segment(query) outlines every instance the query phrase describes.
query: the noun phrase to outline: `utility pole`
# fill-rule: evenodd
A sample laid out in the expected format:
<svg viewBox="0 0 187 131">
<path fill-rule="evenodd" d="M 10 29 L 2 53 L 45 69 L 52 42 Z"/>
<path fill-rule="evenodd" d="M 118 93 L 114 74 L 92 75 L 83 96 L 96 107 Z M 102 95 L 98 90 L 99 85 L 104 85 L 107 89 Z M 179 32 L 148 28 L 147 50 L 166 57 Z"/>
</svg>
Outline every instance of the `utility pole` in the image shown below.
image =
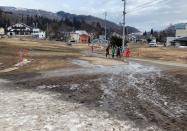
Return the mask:
<svg viewBox="0 0 187 131">
<path fill-rule="evenodd" d="M 107 40 L 107 30 L 106 27 L 107 29 L 106 22 L 107 12 L 105 12 L 105 40 Z"/>
<path fill-rule="evenodd" d="M 126 20 L 126 0 L 121 0 L 124 1 L 124 5 L 123 16 L 123 52 L 125 50 L 126 40 L 126 33 L 125 26 L 126 22 L 125 24 Z"/>
<path fill-rule="evenodd" d="M 49 36 L 49 31 L 48 22 L 47 25 L 47 39 Z"/>
</svg>

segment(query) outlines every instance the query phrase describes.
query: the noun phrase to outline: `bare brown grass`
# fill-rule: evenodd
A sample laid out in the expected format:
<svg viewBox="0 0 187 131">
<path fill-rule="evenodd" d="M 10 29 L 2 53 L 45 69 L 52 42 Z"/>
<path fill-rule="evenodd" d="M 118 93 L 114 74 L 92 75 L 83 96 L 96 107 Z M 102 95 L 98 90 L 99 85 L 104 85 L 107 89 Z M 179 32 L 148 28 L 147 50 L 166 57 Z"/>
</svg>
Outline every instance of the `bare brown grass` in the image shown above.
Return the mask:
<svg viewBox="0 0 187 131">
<path fill-rule="evenodd" d="M 174 62 L 185 63 L 186 65 L 187 61 L 187 49 L 172 48 L 166 47 L 168 48 L 164 47 L 160 47 L 154 48 L 148 47 L 148 45 L 143 45 L 137 44 L 139 45 L 133 44 L 131 44 L 129 45 L 132 53 L 132 57 L 139 58 L 143 58 L 157 60 L 168 61 L 172 61 Z"/>
<path fill-rule="evenodd" d="M 21 50 L 25 50 L 25 53 L 24 58 L 28 59 L 32 61 L 31 63 L 25 66 L 20 68 L 20 70 L 25 71 L 31 71 L 46 70 L 58 68 L 67 68 L 76 67 L 76 65 L 72 64 L 69 59 L 75 59 L 82 55 L 80 53 L 81 45 L 76 45 L 75 47 L 69 46 L 68 46 L 64 43 L 60 42 L 48 41 L 33 41 L 14 39 L 0 39 L 0 63 L 2 63 L 0 70 L 1 69 L 7 68 L 11 66 L 12 66 L 18 62 L 19 62 L 19 57 L 18 52 L 21 48 Z M 82 47 L 86 48 L 86 46 L 82 44 Z"/>
</svg>

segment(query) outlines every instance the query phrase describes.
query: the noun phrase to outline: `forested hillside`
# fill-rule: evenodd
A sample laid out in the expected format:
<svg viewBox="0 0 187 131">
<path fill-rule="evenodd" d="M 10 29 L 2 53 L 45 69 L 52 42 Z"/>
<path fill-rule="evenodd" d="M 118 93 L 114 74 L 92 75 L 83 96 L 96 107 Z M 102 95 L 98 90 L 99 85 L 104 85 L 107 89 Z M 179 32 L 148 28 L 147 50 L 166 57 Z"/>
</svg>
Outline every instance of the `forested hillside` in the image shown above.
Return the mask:
<svg viewBox="0 0 187 131">
<path fill-rule="evenodd" d="M 102 19 L 96 17 L 90 16 L 80 15 L 76 15 L 68 13 L 62 11 L 55 13 L 40 10 L 26 9 L 18 9 L 14 7 L 0 7 L 0 26 L 4 28 L 16 23 L 21 22 L 33 27 L 36 26 L 41 29 L 45 31 L 48 29 L 49 33 L 51 33 L 55 34 L 61 32 L 68 32 L 78 30 L 85 30 L 89 32 L 95 33 L 96 35 L 100 35 L 104 33 L 104 27 L 105 21 Z M 106 21 L 108 35 L 113 32 L 122 33 L 122 28 L 116 24 L 112 22 L 108 21 Z M 129 32 L 130 33 L 134 32 L 138 32 L 139 31 L 135 28 L 131 27 L 127 27 Z"/>
</svg>

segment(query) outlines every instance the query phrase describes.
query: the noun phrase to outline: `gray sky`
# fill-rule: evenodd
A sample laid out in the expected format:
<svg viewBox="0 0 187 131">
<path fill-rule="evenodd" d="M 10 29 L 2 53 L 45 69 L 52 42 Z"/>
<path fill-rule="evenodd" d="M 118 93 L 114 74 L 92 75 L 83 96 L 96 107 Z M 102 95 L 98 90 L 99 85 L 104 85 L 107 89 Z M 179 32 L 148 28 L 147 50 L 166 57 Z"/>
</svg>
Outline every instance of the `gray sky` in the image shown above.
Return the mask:
<svg viewBox="0 0 187 131">
<path fill-rule="evenodd" d="M 159 30 L 164 28 L 171 24 L 174 24 L 180 22 L 186 22 L 187 24 L 187 0 L 127 0 L 127 25 L 133 26 L 143 31 L 145 30 L 149 30 L 152 28 L 156 29 L 154 30 Z M 77 14 L 91 15 L 96 16 L 102 18 L 104 18 L 104 12 L 107 11 L 108 13 L 107 19 L 117 23 L 118 25 L 122 20 L 122 16 L 123 4 L 121 0 L 0 0 L 0 5 L 3 6 L 13 6 L 22 8 L 41 9 L 54 12 L 61 11 L 61 10 L 67 12 Z"/>
</svg>

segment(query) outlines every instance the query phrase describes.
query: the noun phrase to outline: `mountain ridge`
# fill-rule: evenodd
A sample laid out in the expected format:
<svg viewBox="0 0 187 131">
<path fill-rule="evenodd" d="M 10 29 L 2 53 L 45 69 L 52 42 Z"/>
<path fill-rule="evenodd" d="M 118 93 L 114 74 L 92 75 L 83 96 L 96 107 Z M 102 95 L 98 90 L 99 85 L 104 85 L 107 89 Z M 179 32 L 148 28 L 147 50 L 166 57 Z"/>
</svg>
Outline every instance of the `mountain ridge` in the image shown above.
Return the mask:
<svg viewBox="0 0 187 131">
<path fill-rule="evenodd" d="M 9 12 L 14 14 L 20 17 L 25 16 L 23 17 L 29 16 L 33 16 L 33 17 L 37 15 L 38 16 L 44 17 L 52 20 L 54 19 L 58 21 L 67 19 L 67 18 L 71 21 L 73 21 L 75 19 L 80 22 L 84 21 L 86 24 L 91 25 L 97 25 L 98 22 L 101 26 L 101 28 L 104 28 L 105 22 L 106 21 L 102 19 L 91 15 L 80 15 L 72 14 L 67 12 L 61 11 L 59 11 L 55 13 L 48 11 L 37 9 L 35 9 L 19 8 L 8 6 L 0 6 L 0 9 L 6 12 Z M 106 22 L 108 29 L 108 30 L 122 34 L 122 28 L 118 25 L 115 23 L 108 20 Z M 127 26 L 129 33 L 132 33 L 139 32 L 139 30 L 133 27 Z"/>
</svg>

